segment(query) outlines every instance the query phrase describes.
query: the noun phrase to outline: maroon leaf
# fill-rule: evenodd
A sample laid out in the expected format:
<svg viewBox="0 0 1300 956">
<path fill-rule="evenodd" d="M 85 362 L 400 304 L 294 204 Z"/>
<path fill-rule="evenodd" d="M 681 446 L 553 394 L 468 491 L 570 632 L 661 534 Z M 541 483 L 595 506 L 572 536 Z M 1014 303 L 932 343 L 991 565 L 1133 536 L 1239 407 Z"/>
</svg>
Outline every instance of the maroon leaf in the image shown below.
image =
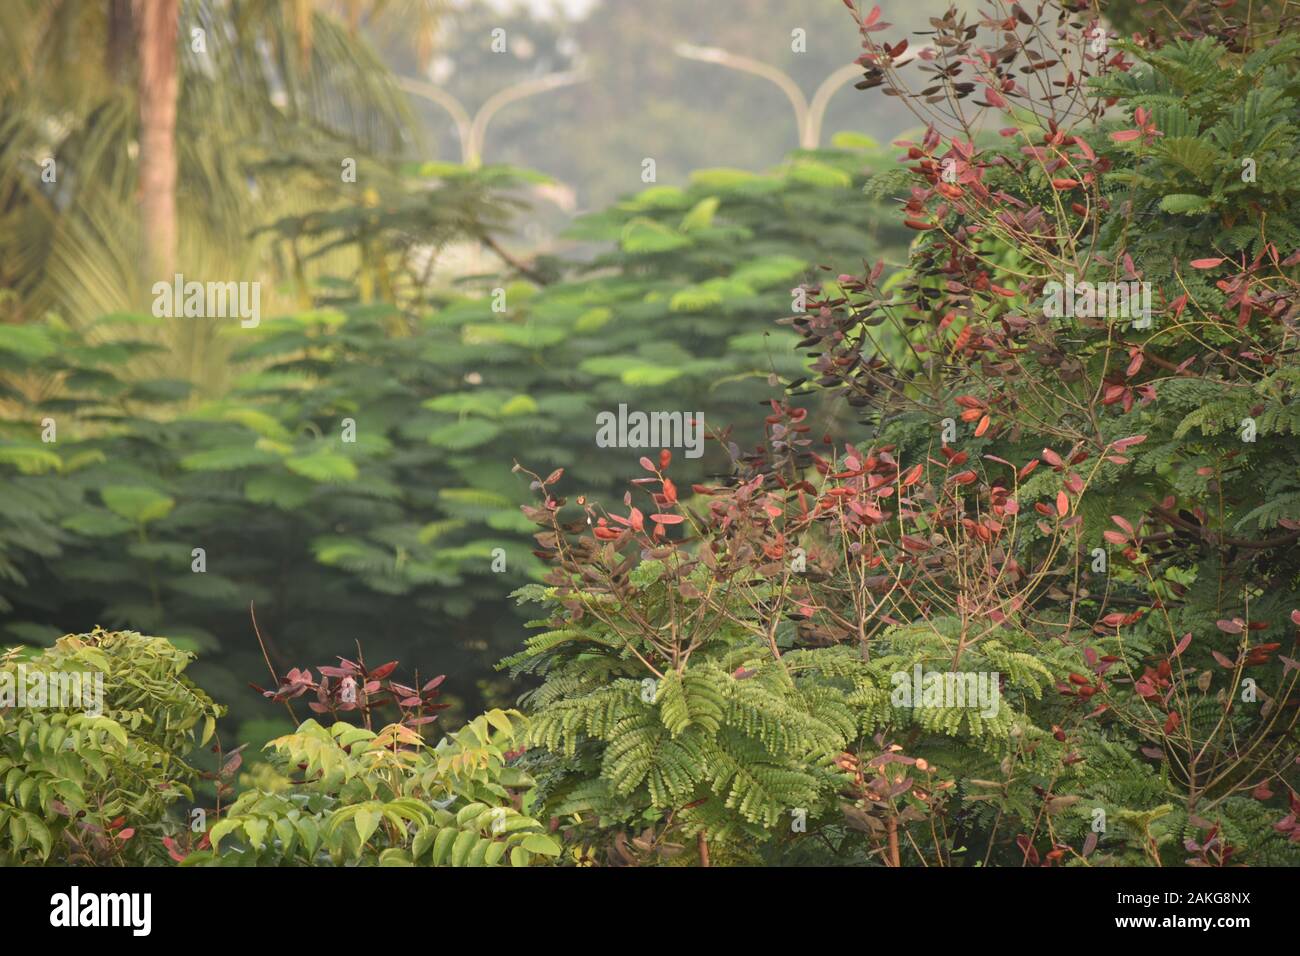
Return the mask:
<svg viewBox="0 0 1300 956">
<path fill-rule="evenodd" d="M 395 670 L 399 662 L 394 660 L 380 666 L 369 673 L 368 677 L 368 681 L 381 681 Z M 371 685 L 367 682 L 367 691 Z"/>
</svg>

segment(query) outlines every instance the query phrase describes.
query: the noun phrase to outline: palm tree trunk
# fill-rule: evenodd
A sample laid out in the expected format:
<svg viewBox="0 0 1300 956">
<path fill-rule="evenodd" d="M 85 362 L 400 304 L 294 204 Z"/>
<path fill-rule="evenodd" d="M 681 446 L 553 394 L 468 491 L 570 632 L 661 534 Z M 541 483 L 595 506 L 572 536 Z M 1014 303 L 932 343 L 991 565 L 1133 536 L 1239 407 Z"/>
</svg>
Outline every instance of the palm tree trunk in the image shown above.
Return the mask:
<svg viewBox="0 0 1300 956">
<path fill-rule="evenodd" d="M 170 278 L 174 270 L 177 239 L 176 199 L 177 165 L 175 132 L 178 91 L 178 34 L 179 0 L 135 0 L 135 16 L 138 26 L 140 120 L 139 187 L 141 222 L 147 277 L 151 281 Z"/>
<path fill-rule="evenodd" d="M 134 48 L 134 25 L 132 13 L 132 0 L 109 0 L 107 18 L 106 67 L 112 79 L 120 82 L 126 69 L 131 64 L 131 54 Z"/>
</svg>

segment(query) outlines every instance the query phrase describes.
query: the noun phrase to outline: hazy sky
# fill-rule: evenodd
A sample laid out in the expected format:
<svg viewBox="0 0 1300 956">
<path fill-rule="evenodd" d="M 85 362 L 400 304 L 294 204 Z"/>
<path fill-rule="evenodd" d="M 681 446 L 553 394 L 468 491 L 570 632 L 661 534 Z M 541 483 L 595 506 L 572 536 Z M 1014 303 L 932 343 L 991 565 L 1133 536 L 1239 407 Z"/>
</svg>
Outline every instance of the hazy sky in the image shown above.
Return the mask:
<svg viewBox="0 0 1300 956">
<path fill-rule="evenodd" d="M 487 5 L 503 10 L 525 8 L 539 16 L 547 16 L 552 15 L 558 11 L 572 16 L 582 16 L 599 1 L 597 0 L 486 0 Z"/>
</svg>

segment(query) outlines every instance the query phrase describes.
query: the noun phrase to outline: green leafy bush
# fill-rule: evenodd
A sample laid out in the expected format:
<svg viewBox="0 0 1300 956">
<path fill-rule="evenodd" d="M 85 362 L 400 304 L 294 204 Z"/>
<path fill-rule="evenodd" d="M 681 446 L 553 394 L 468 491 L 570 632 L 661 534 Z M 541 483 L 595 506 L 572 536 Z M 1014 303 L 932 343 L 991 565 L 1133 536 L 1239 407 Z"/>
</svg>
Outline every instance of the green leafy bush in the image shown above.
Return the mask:
<svg viewBox="0 0 1300 956">
<path fill-rule="evenodd" d="M 315 689 L 312 709 L 329 716 L 326 726 L 312 719 L 266 745 L 270 760 L 252 765 L 238 794 L 231 781 L 242 760 L 242 745 L 224 758 L 221 772 L 201 772 L 185 761 L 191 749 L 210 740 L 222 711 L 182 673 L 193 657 L 162 639 L 99 630 L 64 637 L 38 656 L 8 652 L 0 664 L 0 862 L 7 864 L 161 865 L 171 860 L 189 865 L 535 865 L 558 857 L 562 847 L 530 813 L 535 783 L 516 763 L 528 723 L 519 711 L 492 709 L 430 745 L 420 730 L 435 718 L 438 677 L 417 690 L 388 679 L 397 662 L 367 670 L 362 664 L 323 669 L 320 683 L 307 671 L 291 670 L 280 688 L 265 695 L 286 702 Z M 387 704 L 397 704 L 401 719 L 376 731 L 369 729 L 373 716 Z M 215 790 L 195 796 L 200 780 L 214 781 Z M 366 727 L 347 722 L 348 712 L 359 715 Z M 201 807 L 215 794 L 215 808 Z"/>
<path fill-rule="evenodd" d="M 200 773 L 186 761 L 190 750 L 209 741 L 222 710 L 183 673 L 194 657 L 160 639 L 98 629 L 86 634 L 65 636 L 36 656 L 10 650 L 0 661 L 0 860 L 4 865 L 155 865 L 167 859 L 162 840 L 185 826 Z M 75 675 L 75 691 L 56 700 L 54 689 Z M 28 688 L 45 687 L 40 700 L 26 692 Z"/>
<path fill-rule="evenodd" d="M 184 865 L 328 865 L 435 866 L 528 865 L 559 856 L 560 846 L 537 821 L 518 808 L 527 804 L 531 778 L 506 762 L 526 721 L 517 711 L 490 710 L 430 747 L 414 729 L 394 723 L 376 732 L 339 720 L 327 727 L 308 719 L 293 733 L 270 742 L 272 774 L 263 774 L 254 788 L 244 791 L 207 833 L 210 849 L 198 849 L 183 858 Z"/>
</svg>

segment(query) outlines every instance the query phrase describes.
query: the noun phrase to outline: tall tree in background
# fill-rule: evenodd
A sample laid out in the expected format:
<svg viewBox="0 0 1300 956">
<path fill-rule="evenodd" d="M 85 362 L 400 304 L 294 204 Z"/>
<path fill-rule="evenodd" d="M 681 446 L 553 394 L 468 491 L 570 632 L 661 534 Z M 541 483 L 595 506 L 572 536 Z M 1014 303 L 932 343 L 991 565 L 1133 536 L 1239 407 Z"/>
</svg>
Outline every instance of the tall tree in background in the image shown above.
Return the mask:
<svg viewBox="0 0 1300 956">
<path fill-rule="evenodd" d="M 177 43 L 179 0 L 136 0 L 140 65 L 139 76 L 139 105 L 141 126 L 139 180 L 141 222 L 148 274 L 169 276 L 174 268 L 177 232 L 176 209 L 177 158 L 176 151 L 176 107 L 179 88 Z"/>
<path fill-rule="evenodd" d="M 4 313 L 28 318 L 53 310 L 75 324 L 140 303 L 139 280 L 153 277 L 170 262 L 206 273 L 256 270 L 260 250 L 246 242 L 248 229 L 291 208 L 300 185 L 337 183 L 339 159 L 400 154 L 413 138 L 408 106 L 364 34 L 381 19 L 408 23 L 413 36 L 435 15 L 434 0 L 409 0 L 342 6 L 321 0 L 291 4 L 270 0 L 107 0 L 97 3 L 10 0 L 0 4 L 0 61 L 17 65 L 0 73 L 0 286 L 9 293 Z M 291 177 L 284 170 L 301 155 L 334 159 L 332 176 Z M 206 31 L 206 45 L 194 50 L 189 40 L 195 28 Z M 161 265 L 153 266 L 137 250 L 158 250 Z"/>
</svg>

